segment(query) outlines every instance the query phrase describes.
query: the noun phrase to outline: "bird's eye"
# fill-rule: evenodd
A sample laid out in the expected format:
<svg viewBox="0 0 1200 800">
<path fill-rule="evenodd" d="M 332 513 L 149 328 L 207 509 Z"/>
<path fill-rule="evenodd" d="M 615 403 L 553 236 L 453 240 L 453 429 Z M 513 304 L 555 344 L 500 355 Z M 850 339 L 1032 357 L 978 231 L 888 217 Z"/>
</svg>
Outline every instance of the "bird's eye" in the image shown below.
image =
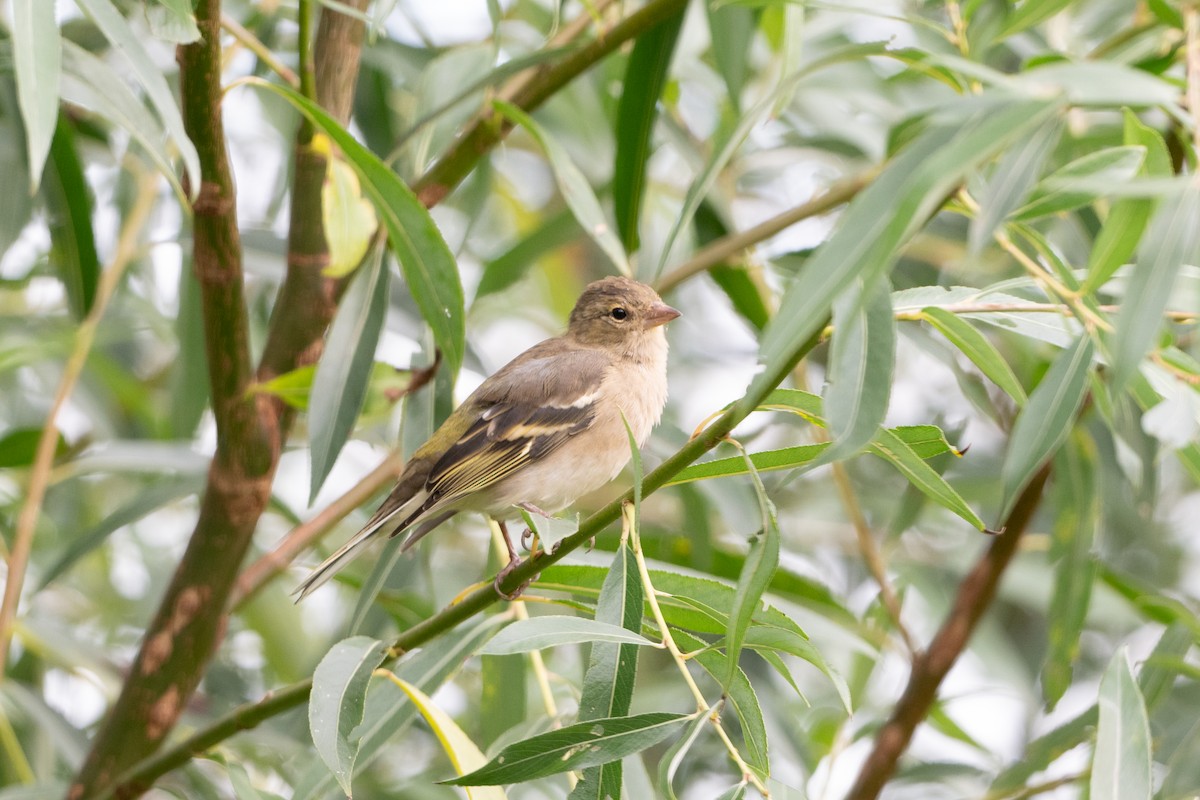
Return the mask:
<svg viewBox="0 0 1200 800">
<path fill-rule="evenodd" d="M 624 307 L 616 307 L 611 310 L 610 315 L 613 319 L 620 321 L 626 319 L 628 315 L 628 313 Z"/>
</svg>

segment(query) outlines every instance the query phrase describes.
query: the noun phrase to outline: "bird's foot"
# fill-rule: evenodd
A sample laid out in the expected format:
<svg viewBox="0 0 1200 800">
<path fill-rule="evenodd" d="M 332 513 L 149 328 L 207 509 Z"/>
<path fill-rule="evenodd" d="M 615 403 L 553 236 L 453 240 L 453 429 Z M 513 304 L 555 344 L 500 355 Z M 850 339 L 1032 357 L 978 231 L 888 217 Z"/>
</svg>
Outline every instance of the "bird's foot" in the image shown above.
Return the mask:
<svg viewBox="0 0 1200 800">
<path fill-rule="evenodd" d="M 522 503 L 516 505 L 520 508 L 532 514 L 550 519 L 555 518 L 552 514 L 543 510 L 531 503 Z"/>
<path fill-rule="evenodd" d="M 522 559 L 518 558 L 513 558 L 505 567 L 498 572 L 493 581 L 493 587 L 499 597 L 507 601 L 512 601 L 518 599 L 529 586 L 534 578 L 532 578 L 520 584 L 511 592 L 505 592 L 502 588 L 502 584 L 513 571 L 522 563 Z"/>
</svg>

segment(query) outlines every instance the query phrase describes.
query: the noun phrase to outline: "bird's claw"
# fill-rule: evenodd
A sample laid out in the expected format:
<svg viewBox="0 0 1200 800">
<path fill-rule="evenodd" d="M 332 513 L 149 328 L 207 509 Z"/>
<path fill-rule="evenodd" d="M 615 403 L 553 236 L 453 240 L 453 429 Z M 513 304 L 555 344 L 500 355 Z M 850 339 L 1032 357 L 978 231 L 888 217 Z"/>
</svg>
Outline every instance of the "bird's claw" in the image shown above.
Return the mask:
<svg viewBox="0 0 1200 800">
<path fill-rule="evenodd" d="M 505 592 L 502 588 L 502 584 L 505 580 L 524 560 L 517 558 L 512 558 L 507 565 L 498 572 L 493 581 L 493 587 L 499 597 L 507 601 L 512 601 L 517 599 L 529 586 L 536 576 L 520 584 L 511 592 Z"/>
</svg>

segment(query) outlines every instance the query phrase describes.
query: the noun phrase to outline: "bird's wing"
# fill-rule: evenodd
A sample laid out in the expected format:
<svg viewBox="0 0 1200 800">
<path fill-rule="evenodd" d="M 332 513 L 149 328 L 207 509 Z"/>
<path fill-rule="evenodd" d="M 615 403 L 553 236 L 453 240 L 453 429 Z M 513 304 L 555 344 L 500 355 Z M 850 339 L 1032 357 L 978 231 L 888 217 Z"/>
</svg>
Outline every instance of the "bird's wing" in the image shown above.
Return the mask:
<svg viewBox="0 0 1200 800">
<path fill-rule="evenodd" d="M 541 353 L 536 349 L 506 367 L 484 383 L 470 399 L 480 411 L 473 423 L 447 450 L 431 469 L 426 487 L 433 505 L 442 506 L 454 500 L 489 487 L 530 463 L 551 453 L 571 437 L 587 429 L 596 418 L 598 391 L 611 359 L 602 352 L 590 349 L 561 349 L 557 352 Z"/>
</svg>

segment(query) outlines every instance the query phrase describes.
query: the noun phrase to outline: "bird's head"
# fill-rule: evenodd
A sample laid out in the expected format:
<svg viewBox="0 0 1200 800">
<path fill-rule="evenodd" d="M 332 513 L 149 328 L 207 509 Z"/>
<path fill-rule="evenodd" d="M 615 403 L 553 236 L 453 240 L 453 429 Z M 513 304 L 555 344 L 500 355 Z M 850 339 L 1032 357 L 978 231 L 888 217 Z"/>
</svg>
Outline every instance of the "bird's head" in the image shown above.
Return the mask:
<svg viewBox="0 0 1200 800">
<path fill-rule="evenodd" d="M 679 311 L 667 305 L 651 287 L 628 278 L 614 276 L 595 281 L 587 286 L 577 302 L 570 316 L 568 335 L 582 344 L 615 349 L 630 355 L 639 355 L 647 343 L 664 340 L 660 327 L 681 315 Z"/>
</svg>

